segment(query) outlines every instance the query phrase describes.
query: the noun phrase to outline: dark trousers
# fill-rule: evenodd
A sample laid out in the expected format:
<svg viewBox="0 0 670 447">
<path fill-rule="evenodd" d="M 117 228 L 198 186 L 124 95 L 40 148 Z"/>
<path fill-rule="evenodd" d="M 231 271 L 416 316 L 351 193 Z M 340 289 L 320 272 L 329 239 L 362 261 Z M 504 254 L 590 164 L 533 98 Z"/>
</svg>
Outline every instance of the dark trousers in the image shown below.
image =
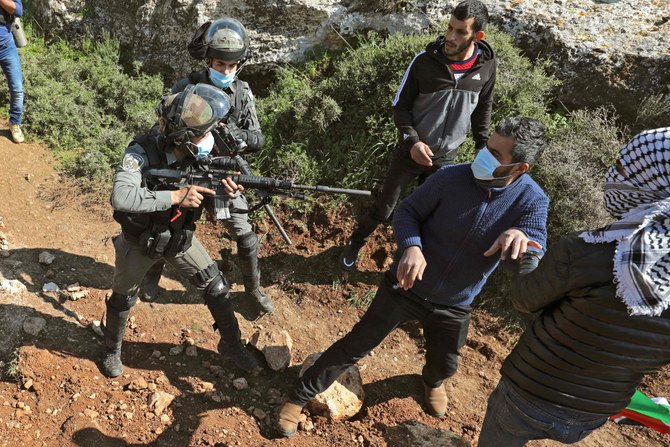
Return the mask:
<svg viewBox="0 0 670 447">
<path fill-rule="evenodd" d="M 430 387 L 438 387 L 443 380 L 455 374 L 457 369 L 458 351 L 465 344 L 470 318 L 471 306 L 438 306 L 427 302 L 408 292 L 393 288 L 394 282 L 387 273 L 368 310 L 348 334 L 328 348 L 304 374 L 291 393 L 290 400 L 297 404 L 303 405 L 330 386 L 344 371 L 366 355 L 383 341 L 386 336 L 401 323 L 411 320 L 419 320 L 423 326 L 426 343 L 426 362 L 422 372 L 423 381 Z"/>
<path fill-rule="evenodd" d="M 380 191 L 376 196 L 372 205 L 364 215 L 360 217 L 351 238 L 356 242 L 362 245 L 379 224 L 385 222 L 389 219 L 403 192 L 410 183 L 418 178 L 419 185 L 430 175 L 435 172 L 446 163 L 441 164 L 437 163 L 430 167 L 420 165 L 412 160 L 409 151 L 397 145 L 394 151 L 391 162 Z"/>
<path fill-rule="evenodd" d="M 503 376 L 488 400 L 488 404 L 477 447 L 522 447 L 530 440 L 543 439 L 552 439 L 565 444 L 575 443 L 584 438 L 607 421 L 608 417 L 558 406 L 531 395 L 521 390 Z"/>
</svg>

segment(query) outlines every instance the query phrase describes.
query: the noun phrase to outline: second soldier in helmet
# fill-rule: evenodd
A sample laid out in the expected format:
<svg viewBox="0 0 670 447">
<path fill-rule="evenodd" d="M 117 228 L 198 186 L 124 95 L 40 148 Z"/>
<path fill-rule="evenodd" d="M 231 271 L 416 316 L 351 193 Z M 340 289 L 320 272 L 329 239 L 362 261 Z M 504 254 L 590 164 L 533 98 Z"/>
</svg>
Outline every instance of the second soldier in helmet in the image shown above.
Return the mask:
<svg viewBox="0 0 670 447">
<path fill-rule="evenodd" d="M 244 26 L 237 20 L 230 18 L 223 18 L 204 24 L 197 30 L 188 48 L 191 56 L 205 61 L 205 67 L 176 82 L 172 88 L 172 93 L 180 93 L 188 84 L 206 83 L 221 89 L 230 98 L 231 110 L 223 122 L 232 136 L 246 145 L 245 153 L 255 152 L 260 149 L 264 141 L 255 107 L 254 97 L 248 84 L 236 77 L 249 56 L 249 40 Z M 225 225 L 236 240 L 239 264 L 246 294 L 254 298 L 264 313 L 273 312 L 274 306 L 272 301 L 264 292 L 260 286 L 260 272 L 258 266 L 258 257 L 259 241 L 251 226 L 247 213 L 232 212 L 230 219 L 224 220 Z M 162 264 L 157 264 L 147 275 L 143 287 L 143 295 L 145 299 L 152 299 L 157 293 L 157 287 L 162 271 Z M 231 210 L 248 210 L 247 200 L 241 193 L 230 201 Z"/>
</svg>

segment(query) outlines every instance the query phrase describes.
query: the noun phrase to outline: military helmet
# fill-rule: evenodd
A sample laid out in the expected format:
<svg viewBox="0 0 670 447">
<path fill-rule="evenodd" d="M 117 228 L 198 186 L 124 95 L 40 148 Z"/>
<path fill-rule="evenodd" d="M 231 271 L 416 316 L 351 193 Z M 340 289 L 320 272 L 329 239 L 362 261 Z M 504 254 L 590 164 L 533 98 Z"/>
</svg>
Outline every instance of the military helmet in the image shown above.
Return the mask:
<svg viewBox="0 0 670 447">
<path fill-rule="evenodd" d="M 227 116 L 230 109 L 230 103 L 226 94 L 219 89 L 207 84 L 200 83 L 195 85 L 189 84 L 181 93 L 163 96 L 156 109 L 159 120 L 159 124 L 166 141 L 174 147 L 179 147 L 191 151 L 193 141 L 201 138 Z"/>
<path fill-rule="evenodd" d="M 208 28 L 204 38 L 204 42 L 207 47 L 205 54 L 207 58 L 214 58 L 227 61 L 238 61 L 242 62 L 248 57 L 249 40 L 245 28 L 238 20 L 231 18 L 223 18 L 215 20 Z"/>
</svg>

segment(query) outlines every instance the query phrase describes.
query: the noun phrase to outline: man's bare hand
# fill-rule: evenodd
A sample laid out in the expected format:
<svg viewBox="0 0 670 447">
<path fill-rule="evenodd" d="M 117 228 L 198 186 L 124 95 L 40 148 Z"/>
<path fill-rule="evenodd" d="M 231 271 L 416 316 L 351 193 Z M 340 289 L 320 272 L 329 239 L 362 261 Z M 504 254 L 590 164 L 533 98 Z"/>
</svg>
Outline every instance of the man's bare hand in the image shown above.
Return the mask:
<svg viewBox="0 0 670 447">
<path fill-rule="evenodd" d="M 191 185 L 191 186 L 182 188 L 175 191 L 171 191 L 171 201 L 172 205 L 178 205 L 184 208 L 196 208 L 200 206 L 204 198 L 203 194 L 211 195 L 215 195 L 215 191 L 201 186 Z"/>
<path fill-rule="evenodd" d="M 413 161 L 420 165 L 425 166 L 432 166 L 433 163 L 430 157 L 434 155 L 429 146 L 424 143 L 420 141 L 413 145 L 410 149 L 410 154 Z"/>
<path fill-rule="evenodd" d="M 228 196 L 232 198 L 236 195 L 237 191 L 244 192 L 244 188 L 243 185 L 235 183 L 230 177 L 227 177 L 223 179 L 222 178 L 221 182 Z"/>
<path fill-rule="evenodd" d="M 399 262 L 397 270 L 397 276 L 398 284 L 402 289 L 407 290 L 413 287 L 415 281 L 421 280 L 422 276 L 427 264 L 424 256 L 421 250 L 418 246 L 409 246 L 404 252 Z"/>
<path fill-rule="evenodd" d="M 511 259 L 516 260 L 519 256 L 527 251 L 528 247 L 532 247 L 542 249 L 542 245 L 530 239 L 520 230 L 512 228 L 507 230 L 501 234 L 492 245 L 484 254 L 486 256 L 491 256 L 500 251 L 500 259 L 505 260 L 509 252 Z"/>
</svg>

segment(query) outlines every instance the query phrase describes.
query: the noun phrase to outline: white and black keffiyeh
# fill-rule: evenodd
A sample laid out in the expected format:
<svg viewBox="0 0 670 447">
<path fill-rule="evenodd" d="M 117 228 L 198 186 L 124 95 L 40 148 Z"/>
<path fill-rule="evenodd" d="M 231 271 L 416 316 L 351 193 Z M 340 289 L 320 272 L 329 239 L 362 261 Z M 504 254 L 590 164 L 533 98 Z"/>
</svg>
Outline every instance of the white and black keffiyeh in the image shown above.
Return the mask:
<svg viewBox="0 0 670 447">
<path fill-rule="evenodd" d="M 631 315 L 644 315 L 657 316 L 670 306 L 670 127 L 641 132 L 621 149 L 619 161 L 625 176 L 614 166 L 610 167 L 605 176 L 605 208 L 619 220 L 603 228 L 582 233 L 580 237 L 589 243 L 617 242 L 614 260 L 614 276 L 617 287 L 617 295 L 624 301 Z"/>
</svg>

